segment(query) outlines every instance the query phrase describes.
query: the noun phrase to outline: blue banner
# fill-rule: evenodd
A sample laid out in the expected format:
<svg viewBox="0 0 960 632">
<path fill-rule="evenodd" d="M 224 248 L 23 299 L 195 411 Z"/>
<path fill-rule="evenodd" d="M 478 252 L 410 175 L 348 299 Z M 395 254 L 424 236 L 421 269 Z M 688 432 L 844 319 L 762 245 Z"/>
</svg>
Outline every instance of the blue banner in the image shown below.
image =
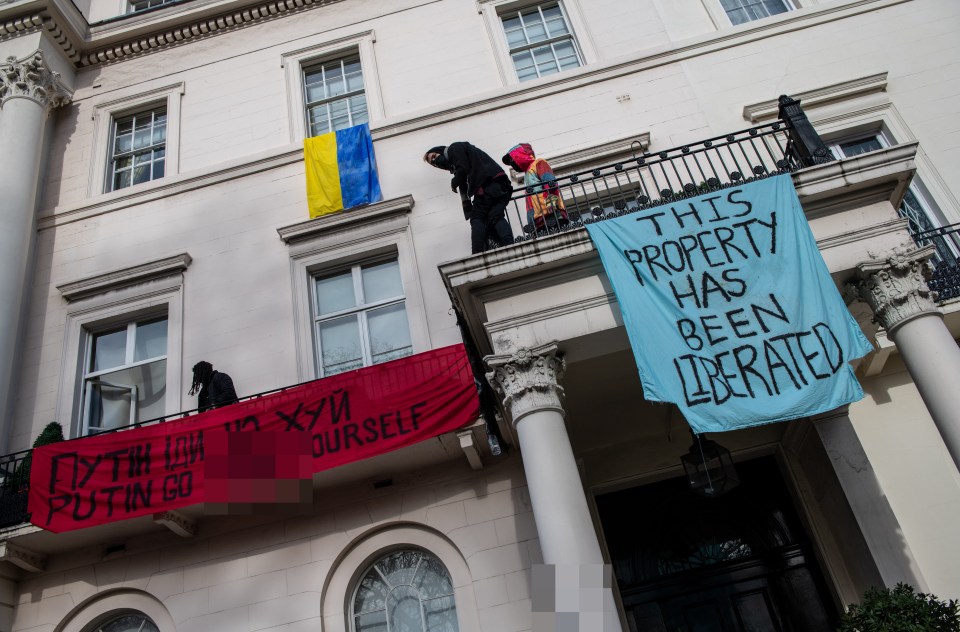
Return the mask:
<svg viewBox="0 0 960 632">
<path fill-rule="evenodd" d="M 813 415 L 863 398 L 863 392 L 848 362 L 873 350 L 840 297 L 809 228 L 789 175 L 781 175 L 587 225 L 618 299 L 647 400 L 676 403 L 695 432 L 719 432 Z"/>
</svg>

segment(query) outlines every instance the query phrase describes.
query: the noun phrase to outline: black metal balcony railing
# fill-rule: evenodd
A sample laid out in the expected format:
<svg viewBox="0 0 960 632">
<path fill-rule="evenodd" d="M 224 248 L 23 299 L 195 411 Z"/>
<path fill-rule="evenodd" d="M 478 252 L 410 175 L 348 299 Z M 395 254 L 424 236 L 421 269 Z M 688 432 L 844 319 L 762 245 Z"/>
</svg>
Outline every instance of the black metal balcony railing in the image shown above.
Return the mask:
<svg viewBox="0 0 960 632">
<path fill-rule="evenodd" d="M 506 213 L 517 243 L 576 228 L 607 217 L 617 216 L 778 173 L 789 172 L 812 163 L 795 150 L 797 144 L 791 133 L 792 129 L 788 121 L 778 121 L 666 150 L 636 156 L 626 161 L 558 178 L 550 188 L 550 195 L 556 195 L 562 201 L 567 213 L 566 222 L 555 214 L 549 214 L 544 223 L 536 222 L 527 210 L 527 197 L 542 193 L 535 187 L 521 187 L 510 202 Z M 834 159 L 828 154 L 814 162 L 826 162 Z"/>
<path fill-rule="evenodd" d="M 960 235 L 960 223 L 945 226 L 913 234 L 913 238 L 919 246 L 934 245 L 938 254 L 933 261 L 934 269 L 931 277 L 928 281 L 929 287 L 938 293 L 938 301 L 944 301 L 960 296 L 960 267 L 956 264 L 960 256 L 960 243 L 958 239 Z"/>
</svg>

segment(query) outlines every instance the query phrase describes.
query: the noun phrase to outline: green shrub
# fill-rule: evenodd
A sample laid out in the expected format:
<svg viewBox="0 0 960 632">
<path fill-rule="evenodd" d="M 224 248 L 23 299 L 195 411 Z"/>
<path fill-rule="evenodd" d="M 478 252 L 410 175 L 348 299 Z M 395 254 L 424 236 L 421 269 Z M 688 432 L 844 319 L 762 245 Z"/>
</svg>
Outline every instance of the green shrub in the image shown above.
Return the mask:
<svg viewBox="0 0 960 632">
<path fill-rule="evenodd" d="M 913 587 L 899 582 L 895 588 L 871 589 L 865 593 L 863 601 L 858 605 L 851 605 L 842 618 L 838 632 L 960 632 L 960 606 L 956 600 L 945 602 L 931 594 L 915 593 Z"/>
</svg>

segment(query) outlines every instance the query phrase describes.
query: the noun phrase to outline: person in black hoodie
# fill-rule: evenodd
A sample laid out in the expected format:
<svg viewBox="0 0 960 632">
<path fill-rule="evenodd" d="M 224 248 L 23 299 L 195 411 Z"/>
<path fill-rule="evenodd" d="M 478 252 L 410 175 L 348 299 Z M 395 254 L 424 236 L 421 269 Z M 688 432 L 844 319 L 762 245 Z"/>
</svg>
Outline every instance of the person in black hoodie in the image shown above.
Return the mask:
<svg viewBox="0 0 960 632">
<path fill-rule="evenodd" d="M 214 370 L 211 363 L 204 361 L 199 361 L 193 368 L 193 381 L 188 395 L 198 394 L 198 410 L 201 412 L 237 402 L 238 398 L 232 380 L 229 375 Z"/>
<path fill-rule="evenodd" d="M 424 161 L 435 167 L 452 173 L 451 187 L 454 192 L 459 192 L 465 218 L 470 221 L 472 254 L 476 254 L 486 250 L 488 237 L 501 247 L 513 243 L 513 234 L 505 215 L 506 207 L 512 197 L 512 187 L 508 177 L 500 166 L 488 155 L 468 142 L 455 142 L 446 146 L 437 146 L 428 150 L 423 157 Z"/>
</svg>

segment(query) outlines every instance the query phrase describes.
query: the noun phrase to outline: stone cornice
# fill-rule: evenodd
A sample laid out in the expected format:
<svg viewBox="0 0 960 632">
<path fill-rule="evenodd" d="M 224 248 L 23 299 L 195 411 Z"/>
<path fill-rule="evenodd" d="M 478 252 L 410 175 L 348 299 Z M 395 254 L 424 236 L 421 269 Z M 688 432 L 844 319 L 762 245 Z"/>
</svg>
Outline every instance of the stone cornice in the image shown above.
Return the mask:
<svg viewBox="0 0 960 632">
<path fill-rule="evenodd" d="M 49 69 L 42 52 L 38 51 L 22 59 L 8 57 L 5 63 L 0 64 L 0 109 L 9 99 L 24 98 L 33 101 L 45 109 L 60 106 L 69 102 L 70 93 L 60 81 L 59 74 Z"/>
<path fill-rule="evenodd" d="M 812 107 L 886 90 L 887 84 L 887 72 L 880 73 L 809 90 L 790 92 L 792 97 L 802 102 L 803 106 L 808 109 Z M 779 111 L 778 100 L 773 99 L 745 106 L 743 110 L 743 118 L 755 124 L 762 121 L 777 119 Z"/>
<path fill-rule="evenodd" d="M 277 229 L 279 236 L 285 243 L 289 244 L 347 230 L 355 230 L 361 226 L 388 220 L 398 216 L 408 215 L 412 211 L 414 204 L 413 196 L 408 195 L 379 202 L 362 207 L 346 210 Z"/>
<path fill-rule="evenodd" d="M 182 253 L 177 255 L 126 268 L 92 276 L 64 284 L 56 287 L 67 301 L 73 301 L 150 280 L 181 273 L 187 269 L 193 260 L 188 253 Z"/>
</svg>

